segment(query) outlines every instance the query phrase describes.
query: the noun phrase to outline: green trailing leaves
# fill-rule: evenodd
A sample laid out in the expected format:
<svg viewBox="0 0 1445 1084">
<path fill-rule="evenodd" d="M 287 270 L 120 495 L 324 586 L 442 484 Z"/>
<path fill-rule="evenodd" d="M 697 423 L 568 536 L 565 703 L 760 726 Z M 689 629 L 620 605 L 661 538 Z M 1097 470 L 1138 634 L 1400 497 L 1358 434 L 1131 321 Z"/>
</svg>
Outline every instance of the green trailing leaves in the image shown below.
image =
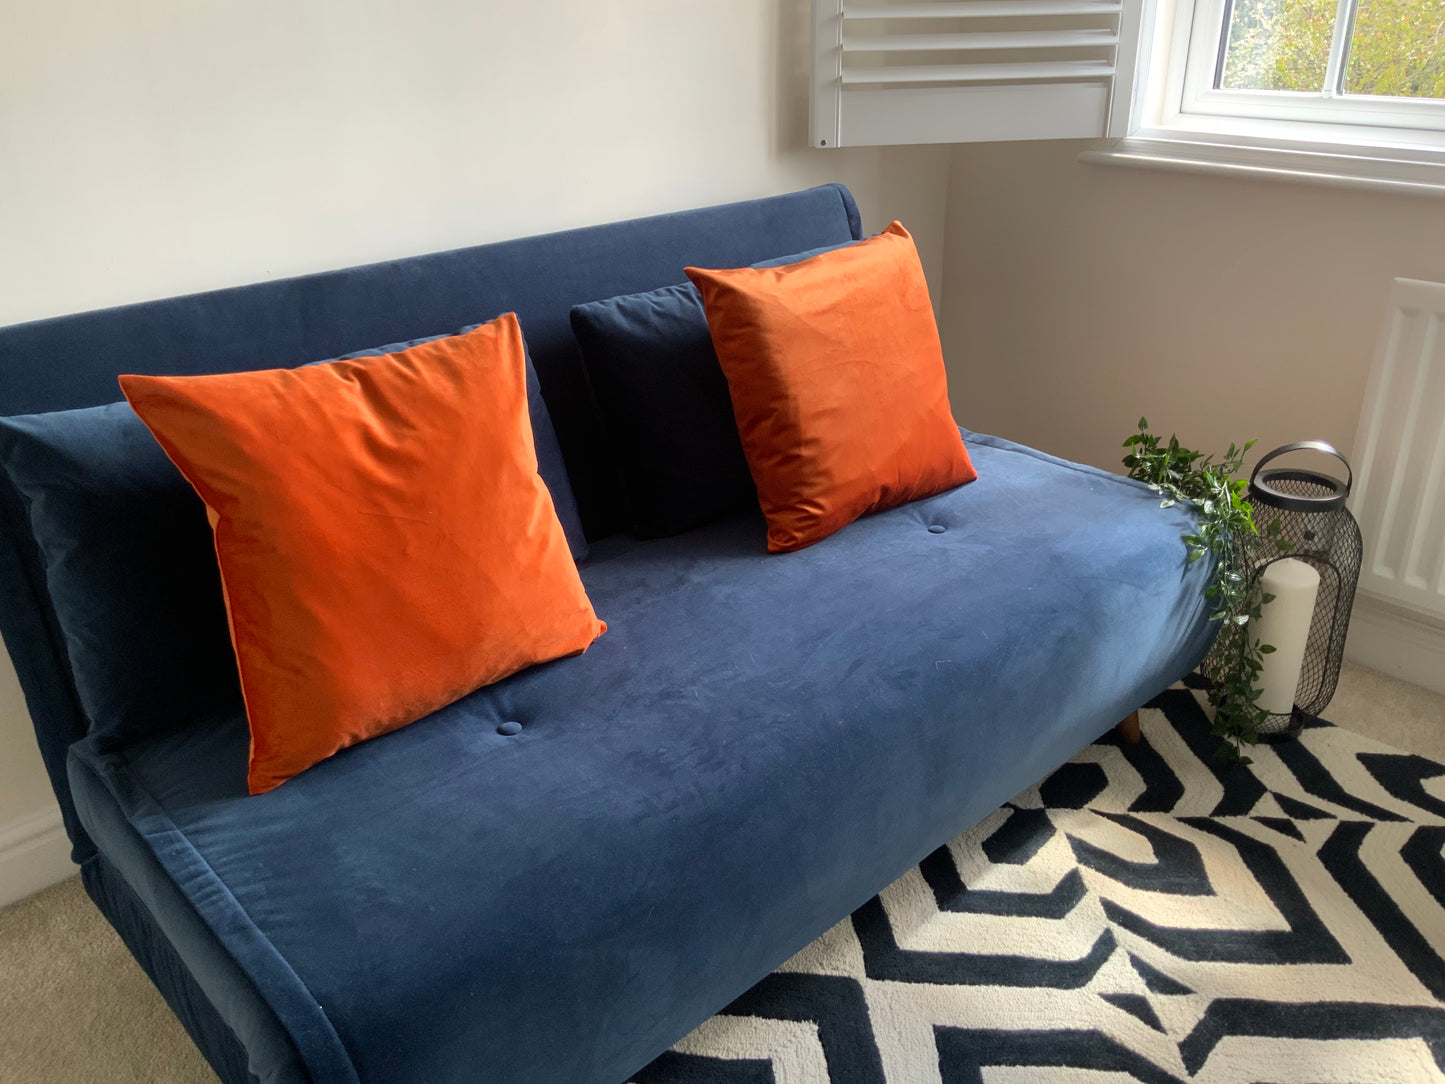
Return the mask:
<svg viewBox="0 0 1445 1084">
<path fill-rule="evenodd" d="M 1211 653 L 1211 688 L 1208 697 L 1215 710 L 1213 733 L 1222 739 L 1219 754 L 1230 761 L 1249 764 L 1241 749 L 1258 741 L 1259 728 L 1267 713 L 1258 704 L 1262 656 L 1275 650 L 1251 635 L 1251 626 L 1259 619 L 1262 606 L 1271 599 L 1247 573 L 1247 554 L 1259 533 L 1246 495 L 1248 482 L 1236 476 L 1255 440 L 1238 447 L 1232 443 L 1220 461 L 1181 446 L 1173 434 L 1166 441 L 1149 431 L 1147 419 L 1141 416 L 1137 431 L 1122 443 L 1129 450 L 1122 460 L 1131 478 L 1145 482 L 1160 495 L 1163 509 L 1182 503 L 1193 508 L 1199 520 L 1192 532 L 1181 535 L 1191 564 L 1207 556 L 1213 558 L 1213 571 L 1205 592 L 1210 608 L 1210 620 L 1222 623 Z M 1277 518 L 1266 526 L 1262 537 L 1282 552 L 1289 548 L 1280 538 L 1281 524 Z"/>
</svg>

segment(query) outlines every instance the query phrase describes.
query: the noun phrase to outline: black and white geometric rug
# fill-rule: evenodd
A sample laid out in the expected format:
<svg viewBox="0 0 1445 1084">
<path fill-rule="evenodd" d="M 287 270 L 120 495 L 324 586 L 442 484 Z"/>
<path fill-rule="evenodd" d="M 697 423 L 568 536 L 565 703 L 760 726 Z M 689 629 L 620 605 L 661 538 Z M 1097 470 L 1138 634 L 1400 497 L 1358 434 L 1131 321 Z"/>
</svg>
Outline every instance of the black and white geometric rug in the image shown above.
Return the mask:
<svg viewBox="0 0 1445 1084">
<path fill-rule="evenodd" d="M 632 1078 L 638 1084 L 986 1084 L 1142 1082 L 1407 1084 L 1445 1081 L 1445 767 L 1322 722 L 1296 742 L 1256 748 L 1247 768 L 1226 768 L 1214 759 L 1201 692 L 1177 685 L 1141 712 L 1144 742 L 1128 747 L 1109 736 L 936 853 Z"/>
</svg>

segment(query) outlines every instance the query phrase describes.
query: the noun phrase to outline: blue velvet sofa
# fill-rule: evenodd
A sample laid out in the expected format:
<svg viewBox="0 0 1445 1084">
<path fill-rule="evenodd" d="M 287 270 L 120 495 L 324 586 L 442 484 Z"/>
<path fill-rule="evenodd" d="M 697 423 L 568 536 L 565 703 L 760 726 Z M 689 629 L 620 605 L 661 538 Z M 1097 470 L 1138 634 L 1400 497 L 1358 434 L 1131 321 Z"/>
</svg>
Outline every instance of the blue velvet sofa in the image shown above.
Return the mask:
<svg viewBox="0 0 1445 1084">
<path fill-rule="evenodd" d="M 265 795 L 246 796 L 246 719 L 232 702 L 122 740 L 99 741 L 81 701 L 61 609 L 143 622 L 115 656 L 172 634 L 110 597 L 58 599 L 51 587 L 67 554 L 43 553 L 32 528 L 38 500 L 0 474 L 0 619 L 87 888 L 226 1084 L 617 1084 L 952 836 L 1049 771 L 1194 666 L 1209 643 L 1201 568 L 1186 568 L 1182 509 L 1164 510 L 1145 487 L 996 438 L 964 431 L 979 480 L 960 489 L 863 519 L 801 553 L 769 557 L 755 509 L 661 540 L 627 533 L 612 446 L 602 428 L 568 318 L 572 305 L 683 281 L 684 265 L 736 266 L 860 238 L 860 217 L 846 188 L 828 186 L 786 195 L 0 328 L 0 416 L 66 411 L 115 402 L 120 372 L 185 373 L 291 366 L 518 312 L 591 549 L 580 571 L 608 631 L 586 654 L 530 669 L 389 735 L 350 748 Z M 146 528 L 119 478 L 109 531 L 119 542 Z M 171 541 L 135 534 L 142 558 Z M 968 421 L 967 380 L 954 397 Z M 192 683 L 213 680 L 188 663 Z"/>
</svg>

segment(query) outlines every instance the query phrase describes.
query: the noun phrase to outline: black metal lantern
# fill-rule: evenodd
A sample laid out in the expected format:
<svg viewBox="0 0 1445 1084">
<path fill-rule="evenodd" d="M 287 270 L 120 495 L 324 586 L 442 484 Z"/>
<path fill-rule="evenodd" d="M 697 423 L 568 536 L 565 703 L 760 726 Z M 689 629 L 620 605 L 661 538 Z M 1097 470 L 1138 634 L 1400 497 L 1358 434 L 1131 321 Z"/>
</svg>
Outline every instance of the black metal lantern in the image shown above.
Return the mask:
<svg viewBox="0 0 1445 1084">
<path fill-rule="evenodd" d="M 1259 728 L 1260 741 L 1278 741 L 1296 738 L 1309 718 L 1317 715 L 1327 706 L 1336 689 L 1362 557 L 1362 538 L 1357 522 L 1345 505 L 1354 479 L 1349 463 L 1332 445 L 1322 441 L 1303 441 L 1280 446 L 1262 457 L 1254 469 L 1247 494 L 1260 535 L 1244 541 L 1243 568 L 1253 582 L 1269 576 L 1271 567 L 1288 560 L 1306 563 L 1318 574 L 1318 584 L 1292 703 L 1283 711 L 1277 704 Z M 1345 466 L 1346 480 L 1321 472 L 1292 468 L 1266 468 L 1266 464 L 1285 454 L 1299 451 L 1317 451 L 1336 457 Z M 1279 532 L 1272 534 L 1266 529 L 1272 520 L 1278 520 Z M 1205 675 L 1210 676 L 1211 660 L 1206 660 Z M 1282 566 L 1275 575 L 1288 571 Z"/>
</svg>

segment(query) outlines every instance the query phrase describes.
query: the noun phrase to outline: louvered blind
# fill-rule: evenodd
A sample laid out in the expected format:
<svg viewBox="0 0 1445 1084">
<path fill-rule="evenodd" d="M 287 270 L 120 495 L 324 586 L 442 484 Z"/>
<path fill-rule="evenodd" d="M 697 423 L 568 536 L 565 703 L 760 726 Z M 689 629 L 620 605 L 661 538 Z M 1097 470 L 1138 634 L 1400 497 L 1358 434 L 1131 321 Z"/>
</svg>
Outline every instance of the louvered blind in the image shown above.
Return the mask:
<svg viewBox="0 0 1445 1084">
<path fill-rule="evenodd" d="M 811 109 L 812 146 L 823 147 L 1121 136 L 1126 125 L 1139 35 L 1142 0 L 953 0 L 859 4 L 835 0 L 813 0 L 813 79 Z"/>
</svg>

